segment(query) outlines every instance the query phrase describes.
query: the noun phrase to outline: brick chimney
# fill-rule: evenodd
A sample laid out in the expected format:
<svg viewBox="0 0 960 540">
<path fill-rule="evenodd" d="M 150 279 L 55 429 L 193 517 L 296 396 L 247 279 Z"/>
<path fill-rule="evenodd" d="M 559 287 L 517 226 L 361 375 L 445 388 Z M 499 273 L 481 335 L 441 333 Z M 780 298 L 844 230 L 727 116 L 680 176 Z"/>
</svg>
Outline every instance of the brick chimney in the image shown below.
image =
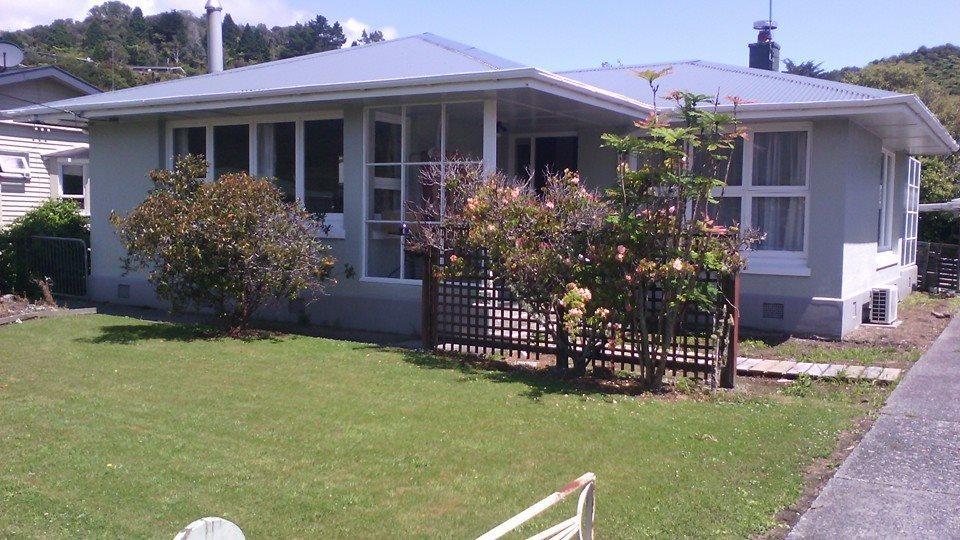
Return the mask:
<svg viewBox="0 0 960 540">
<path fill-rule="evenodd" d="M 770 20 L 761 20 L 754 23 L 753 28 L 758 30 L 757 43 L 749 43 L 749 65 L 751 68 L 762 69 L 772 71 L 779 71 L 779 64 L 780 46 L 773 40 L 772 31 L 778 27 L 776 21 Z"/>
</svg>

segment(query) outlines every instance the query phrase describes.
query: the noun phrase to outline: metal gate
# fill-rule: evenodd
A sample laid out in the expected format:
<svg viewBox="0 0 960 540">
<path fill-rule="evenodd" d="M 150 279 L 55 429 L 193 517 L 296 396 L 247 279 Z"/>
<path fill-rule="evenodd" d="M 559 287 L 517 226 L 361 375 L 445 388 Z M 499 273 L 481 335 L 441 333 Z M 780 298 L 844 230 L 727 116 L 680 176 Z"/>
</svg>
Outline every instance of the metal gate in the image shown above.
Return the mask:
<svg viewBox="0 0 960 540">
<path fill-rule="evenodd" d="M 89 261 L 87 244 L 82 240 L 77 238 L 70 238 L 43 236 L 34 236 L 33 240 L 32 259 L 32 269 L 34 274 L 47 280 L 50 284 L 52 292 L 57 295 L 79 297 L 87 296 L 87 278 L 89 274 Z"/>
</svg>

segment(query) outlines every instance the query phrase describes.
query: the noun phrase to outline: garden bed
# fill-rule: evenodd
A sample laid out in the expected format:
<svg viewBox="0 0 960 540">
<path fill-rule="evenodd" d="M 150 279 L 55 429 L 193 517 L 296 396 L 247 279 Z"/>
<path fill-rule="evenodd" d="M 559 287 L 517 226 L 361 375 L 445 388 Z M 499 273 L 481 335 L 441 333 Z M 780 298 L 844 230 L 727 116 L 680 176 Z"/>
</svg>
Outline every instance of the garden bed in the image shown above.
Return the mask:
<svg viewBox="0 0 960 540">
<path fill-rule="evenodd" d="M 843 341 L 836 341 L 797 337 L 789 335 L 741 332 L 740 353 L 742 357 L 769 359 L 899 368 L 908 369 L 926 350 L 943 330 L 960 307 L 960 298 L 917 292 L 904 299 L 899 308 L 900 323 L 894 326 L 865 325 L 853 331 Z"/>
</svg>

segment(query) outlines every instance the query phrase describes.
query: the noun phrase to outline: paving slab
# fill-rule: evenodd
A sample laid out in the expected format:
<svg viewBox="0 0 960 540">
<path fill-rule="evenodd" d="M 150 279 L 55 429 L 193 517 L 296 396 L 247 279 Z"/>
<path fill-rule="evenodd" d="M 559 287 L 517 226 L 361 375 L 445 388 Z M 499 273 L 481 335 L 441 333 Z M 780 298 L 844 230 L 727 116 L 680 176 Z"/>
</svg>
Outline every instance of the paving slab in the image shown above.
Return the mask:
<svg viewBox="0 0 960 540">
<path fill-rule="evenodd" d="M 824 369 L 820 376 L 824 378 L 836 377 L 842 372 L 846 370 L 847 366 L 840 364 L 831 364 L 825 369 Z"/>
<path fill-rule="evenodd" d="M 789 538 L 960 538 L 960 442 L 960 354 L 960 317 L 954 320 L 908 373 L 891 395 L 874 425 L 844 462 L 791 532 Z M 863 371 L 864 376 L 891 376 L 887 370 L 871 366 Z"/>
<path fill-rule="evenodd" d="M 760 363 L 762 361 L 758 359 L 748 358 L 739 358 L 736 366 L 738 371 L 749 371 L 753 367 Z"/>
<path fill-rule="evenodd" d="M 796 539 L 821 539 L 930 538 L 960 538 L 960 497 L 940 493 L 884 486 L 862 481 L 842 478 L 833 478 L 787 538 Z"/>
<path fill-rule="evenodd" d="M 844 372 L 844 377 L 849 380 L 855 380 L 860 378 L 865 370 L 865 366 L 856 365 L 847 366 Z"/>
<path fill-rule="evenodd" d="M 815 365 L 814 363 L 806 362 L 798 362 L 786 373 L 789 375 L 798 375 L 806 373 L 809 369 Z"/>
</svg>

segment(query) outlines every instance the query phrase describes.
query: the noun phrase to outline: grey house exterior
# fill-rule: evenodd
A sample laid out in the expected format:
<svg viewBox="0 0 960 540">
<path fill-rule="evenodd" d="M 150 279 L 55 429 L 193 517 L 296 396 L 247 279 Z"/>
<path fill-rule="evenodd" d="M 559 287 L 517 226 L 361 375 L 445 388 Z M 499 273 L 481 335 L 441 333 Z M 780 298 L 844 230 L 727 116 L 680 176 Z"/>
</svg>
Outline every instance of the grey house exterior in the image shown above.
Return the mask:
<svg viewBox="0 0 960 540">
<path fill-rule="evenodd" d="M 586 184 L 598 187 L 613 182 L 617 157 L 599 146 L 602 132 L 631 133 L 635 119 L 649 115 L 654 98 L 635 70 L 671 68 L 659 83 L 663 95 L 675 88 L 750 100 L 737 113 L 752 133 L 738 160 L 741 173 L 722 194 L 721 216 L 766 230 L 767 241 L 748 255 L 749 264 L 742 281 L 742 322 L 751 327 L 839 337 L 859 325 L 872 287 L 895 283 L 905 296 L 916 279 L 915 250 L 918 167 L 911 155 L 956 152 L 957 144 L 917 97 L 779 73 L 698 61 L 553 73 L 519 64 L 437 36 L 426 34 L 370 45 L 312 55 L 49 104 L 72 115 L 39 106 L 14 112 L 16 117 L 88 121 L 91 140 L 90 171 L 97 187 L 92 194 L 92 297 L 103 301 L 159 306 L 153 290 L 142 275 L 124 275 L 119 261 L 123 251 L 107 219 L 111 211 L 127 212 L 145 197 L 148 170 L 170 166 L 176 153 L 204 153 L 211 162 L 210 179 L 227 170 L 241 169 L 278 178 L 281 189 L 313 211 L 325 211 L 332 226 L 329 240 L 339 261 L 357 271 L 315 302 L 277 306 L 264 316 L 343 327 L 411 334 L 419 332 L 422 260 L 402 247 L 406 202 L 432 196 L 417 179 L 422 166 L 464 159 L 516 174 L 547 167 L 578 169 Z"/>
</svg>

